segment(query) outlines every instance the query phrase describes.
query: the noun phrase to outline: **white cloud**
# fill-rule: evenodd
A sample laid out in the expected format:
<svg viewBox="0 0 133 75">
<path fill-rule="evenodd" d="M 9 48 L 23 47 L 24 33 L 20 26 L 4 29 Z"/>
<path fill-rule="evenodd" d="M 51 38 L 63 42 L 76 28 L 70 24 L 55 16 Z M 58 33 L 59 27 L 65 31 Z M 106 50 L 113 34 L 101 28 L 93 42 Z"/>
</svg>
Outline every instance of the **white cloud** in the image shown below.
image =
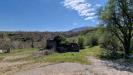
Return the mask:
<svg viewBox="0 0 133 75">
<path fill-rule="evenodd" d="M 103 5 L 99 4 L 94 5 L 97 7 L 101 7 Z"/>
<path fill-rule="evenodd" d="M 77 25 L 79 23 L 74 22 L 73 25 Z"/>
<path fill-rule="evenodd" d="M 95 8 L 93 8 L 92 4 L 86 2 L 86 0 L 64 0 L 64 2 L 63 2 L 65 7 L 73 10 L 77 11 L 80 16 L 85 17 L 85 20 L 91 20 L 95 18 L 96 18 L 96 14 L 95 11 L 96 13 Z"/>
<path fill-rule="evenodd" d="M 94 20 L 92 19 L 97 18 L 97 16 L 90 16 L 88 17 L 87 17 L 83 20 Z"/>
</svg>

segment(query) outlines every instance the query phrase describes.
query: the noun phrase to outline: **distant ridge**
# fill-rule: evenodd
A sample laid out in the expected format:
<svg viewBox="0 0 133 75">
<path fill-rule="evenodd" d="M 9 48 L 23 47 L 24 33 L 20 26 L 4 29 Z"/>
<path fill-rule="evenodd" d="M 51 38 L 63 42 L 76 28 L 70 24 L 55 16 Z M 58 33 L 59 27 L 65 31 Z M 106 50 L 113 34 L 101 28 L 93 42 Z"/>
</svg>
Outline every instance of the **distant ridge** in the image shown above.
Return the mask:
<svg viewBox="0 0 133 75">
<path fill-rule="evenodd" d="M 95 27 L 91 27 L 85 26 L 87 27 L 81 27 L 70 30 L 70 32 L 77 32 L 86 30 L 93 29 Z"/>
</svg>

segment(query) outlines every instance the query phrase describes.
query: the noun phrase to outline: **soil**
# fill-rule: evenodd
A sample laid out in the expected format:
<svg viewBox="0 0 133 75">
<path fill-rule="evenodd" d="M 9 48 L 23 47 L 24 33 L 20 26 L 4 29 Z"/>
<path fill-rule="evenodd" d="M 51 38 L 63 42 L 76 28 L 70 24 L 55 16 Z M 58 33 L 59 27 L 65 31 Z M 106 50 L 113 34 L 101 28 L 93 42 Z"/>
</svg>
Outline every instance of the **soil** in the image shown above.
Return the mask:
<svg viewBox="0 0 133 75">
<path fill-rule="evenodd" d="M 29 62 L 5 62 L 7 61 L 3 62 L 0 62 L 0 75 L 133 75 L 133 72 L 131 71 L 130 71 L 123 69 L 119 69 L 112 66 L 114 65 L 118 65 L 115 67 L 123 67 L 121 66 L 116 64 L 116 63 L 109 61 L 97 59 L 93 57 L 88 57 L 88 61 L 91 61 L 91 65 L 85 65 L 77 63 L 71 63 L 67 62 L 63 63 L 53 63 L 55 64 L 47 63 L 35 63 L 29 64 Z M 133 68 L 133 67 L 129 65 L 129 66 Z M 125 68 L 128 66 L 124 67 Z"/>
</svg>

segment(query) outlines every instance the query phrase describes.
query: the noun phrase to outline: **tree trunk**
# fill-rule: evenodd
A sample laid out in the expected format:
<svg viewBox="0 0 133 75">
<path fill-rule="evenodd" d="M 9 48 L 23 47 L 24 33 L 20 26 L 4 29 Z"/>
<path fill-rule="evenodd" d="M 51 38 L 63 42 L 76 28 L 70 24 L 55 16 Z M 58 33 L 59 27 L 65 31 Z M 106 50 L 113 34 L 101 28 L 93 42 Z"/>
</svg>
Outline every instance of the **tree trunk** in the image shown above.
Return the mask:
<svg viewBox="0 0 133 75">
<path fill-rule="evenodd" d="M 128 58 L 129 54 L 129 50 L 130 50 L 128 46 L 125 46 L 124 49 L 125 54 L 125 58 Z"/>
<path fill-rule="evenodd" d="M 130 39 L 131 41 L 130 37 L 129 40 L 125 40 L 124 46 L 125 58 L 128 58 L 130 54 L 130 46 L 131 42 Z"/>
</svg>

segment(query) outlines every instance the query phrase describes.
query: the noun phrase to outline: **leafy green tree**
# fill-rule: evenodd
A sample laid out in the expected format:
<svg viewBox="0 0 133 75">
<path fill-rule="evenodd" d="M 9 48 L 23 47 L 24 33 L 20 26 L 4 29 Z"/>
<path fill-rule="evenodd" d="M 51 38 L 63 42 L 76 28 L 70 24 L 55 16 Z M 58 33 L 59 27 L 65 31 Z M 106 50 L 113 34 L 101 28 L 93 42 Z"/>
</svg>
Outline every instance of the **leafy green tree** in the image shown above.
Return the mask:
<svg viewBox="0 0 133 75">
<path fill-rule="evenodd" d="M 104 26 L 105 24 L 109 31 L 110 31 L 117 37 L 122 44 L 124 49 L 125 57 L 128 57 L 130 53 L 131 47 L 131 41 L 133 34 L 132 30 L 133 28 L 133 0 L 109 0 L 107 5 L 106 6 L 101 12 L 100 18 L 102 19 Z"/>
<path fill-rule="evenodd" d="M 98 38 L 95 36 L 91 36 L 89 39 L 89 46 L 93 47 L 94 46 L 98 45 Z"/>
<path fill-rule="evenodd" d="M 61 36 L 56 36 L 54 39 L 58 45 L 63 44 L 67 44 L 68 43 L 66 38 L 65 37 L 60 35 Z"/>
<path fill-rule="evenodd" d="M 102 49 L 103 47 L 102 52 L 103 52 L 101 56 L 105 58 L 109 58 L 113 59 L 120 58 L 123 54 L 122 50 L 123 52 L 123 49 L 121 49 L 121 45 L 118 39 L 113 35 L 111 35 L 113 34 L 107 31 L 105 32 L 104 32 L 102 36 L 99 40 L 99 44 Z"/>
<path fill-rule="evenodd" d="M 84 47 L 84 38 L 85 37 L 81 36 L 78 38 L 78 42 L 80 49 L 83 49 Z"/>
</svg>

